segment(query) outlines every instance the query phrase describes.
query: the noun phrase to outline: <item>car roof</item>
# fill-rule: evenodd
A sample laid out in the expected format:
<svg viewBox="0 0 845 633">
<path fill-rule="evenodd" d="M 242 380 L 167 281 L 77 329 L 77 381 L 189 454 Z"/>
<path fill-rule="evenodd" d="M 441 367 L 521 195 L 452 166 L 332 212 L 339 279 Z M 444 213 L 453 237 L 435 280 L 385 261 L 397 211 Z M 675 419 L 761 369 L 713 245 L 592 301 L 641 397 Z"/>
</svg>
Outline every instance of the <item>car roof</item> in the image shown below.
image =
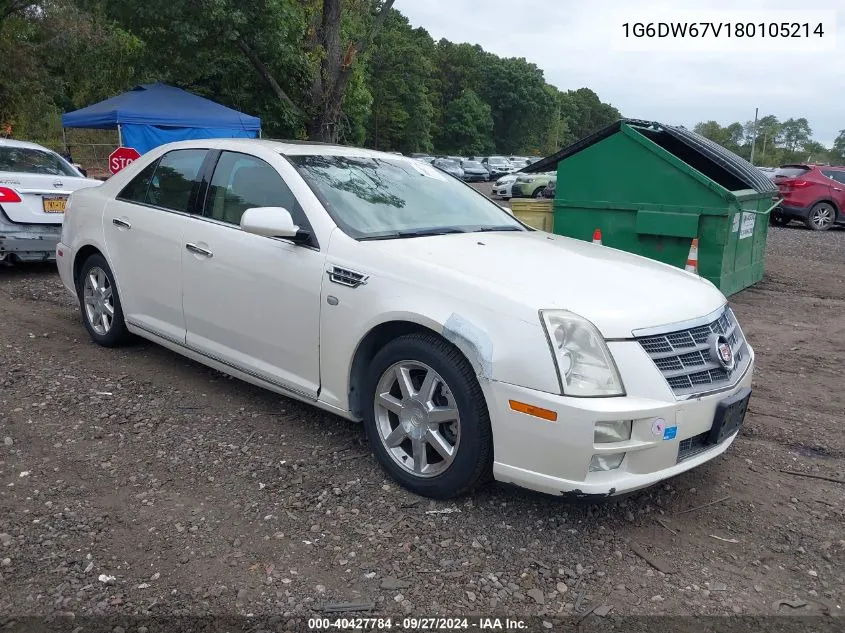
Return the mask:
<svg viewBox="0 0 845 633">
<path fill-rule="evenodd" d="M 36 143 L 11 139 L 6 139 L 0 138 L 0 147 L 26 148 L 52 152 L 50 149 Z"/>
<path fill-rule="evenodd" d="M 206 148 L 217 149 L 235 149 L 246 150 L 260 147 L 289 156 L 300 155 L 325 155 L 382 158 L 414 160 L 408 157 L 397 154 L 355 147 L 307 141 L 264 139 L 221 138 L 219 139 L 201 139 L 175 142 L 167 145 L 167 149 Z"/>
</svg>

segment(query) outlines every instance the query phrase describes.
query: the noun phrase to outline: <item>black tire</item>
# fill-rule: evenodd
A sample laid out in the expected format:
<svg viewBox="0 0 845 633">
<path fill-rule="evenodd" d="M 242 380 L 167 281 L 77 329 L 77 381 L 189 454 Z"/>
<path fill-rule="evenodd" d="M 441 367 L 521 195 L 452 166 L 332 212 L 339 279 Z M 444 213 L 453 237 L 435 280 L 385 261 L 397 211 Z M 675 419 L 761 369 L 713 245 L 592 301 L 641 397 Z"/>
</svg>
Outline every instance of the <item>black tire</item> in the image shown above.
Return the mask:
<svg viewBox="0 0 845 633">
<path fill-rule="evenodd" d="M 543 193 L 544 187 L 540 187 L 535 190 L 532 194 L 532 198 L 539 198 L 543 197 Z"/>
<path fill-rule="evenodd" d="M 76 281 L 77 293 L 84 326 L 95 343 L 105 347 L 116 347 L 128 343 L 133 336 L 126 328 L 119 296 L 112 271 L 104 257 L 99 254 L 93 254 L 82 265 L 79 276 Z M 98 332 L 91 320 L 89 312 L 86 308 L 85 293 L 86 279 L 92 271 L 102 271 L 111 291 L 113 314 L 110 326 L 105 332 Z"/>
<path fill-rule="evenodd" d="M 810 229 L 816 231 L 826 231 L 835 224 L 837 215 L 835 207 L 830 202 L 819 202 L 812 207 L 805 221 L 805 225 Z"/>
<path fill-rule="evenodd" d="M 492 478 L 493 444 L 491 427 L 486 403 L 472 366 L 457 348 L 437 335 L 425 333 L 404 335 L 388 343 L 375 356 L 370 365 L 365 387 L 366 401 L 364 424 L 373 451 L 380 464 L 398 483 L 417 494 L 437 499 L 448 499 L 463 495 Z M 430 477 L 416 475 L 403 468 L 389 452 L 382 440 L 376 415 L 376 391 L 381 379 L 391 367 L 404 362 L 421 363 L 434 370 L 443 379 L 460 417 L 459 441 L 451 464 L 441 473 Z"/>
<path fill-rule="evenodd" d="M 790 222 L 792 220 L 781 211 L 776 209 L 771 212 L 770 217 L 770 224 L 777 226 L 787 226 Z"/>
</svg>

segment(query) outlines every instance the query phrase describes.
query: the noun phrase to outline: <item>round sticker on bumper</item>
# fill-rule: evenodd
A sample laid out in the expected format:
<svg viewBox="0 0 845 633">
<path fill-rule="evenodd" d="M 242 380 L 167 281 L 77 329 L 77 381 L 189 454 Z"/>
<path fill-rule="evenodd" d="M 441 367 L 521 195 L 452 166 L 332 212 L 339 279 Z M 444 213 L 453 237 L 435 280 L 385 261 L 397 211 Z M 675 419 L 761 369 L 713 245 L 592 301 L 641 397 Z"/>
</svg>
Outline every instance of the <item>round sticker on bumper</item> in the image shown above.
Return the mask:
<svg viewBox="0 0 845 633">
<path fill-rule="evenodd" d="M 663 436 L 666 424 L 664 418 L 658 418 L 654 420 L 651 428 L 653 435 L 656 437 L 662 438 Z"/>
</svg>

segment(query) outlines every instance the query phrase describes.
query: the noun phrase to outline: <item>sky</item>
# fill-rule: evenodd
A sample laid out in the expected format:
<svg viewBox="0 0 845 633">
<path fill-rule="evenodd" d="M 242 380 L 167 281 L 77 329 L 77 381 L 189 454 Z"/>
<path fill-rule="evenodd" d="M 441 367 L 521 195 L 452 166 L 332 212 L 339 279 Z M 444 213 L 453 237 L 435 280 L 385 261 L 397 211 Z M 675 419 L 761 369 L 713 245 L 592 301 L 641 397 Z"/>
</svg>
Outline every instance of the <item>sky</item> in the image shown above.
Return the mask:
<svg viewBox="0 0 845 633">
<path fill-rule="evenodd" d="M 845 3 L 841 0 L 592 0 L 396 0 L 394 7 L 408 17 L 412 25 L 424 27 L 434 38 L 476 44 L 502 57 L 523 57 L 543 69 L 547 81 L 562 90 L 588 87 L 621 111 L 623 116 L 691 127 L 700 121 L 715 120 L 724 125 L 752 120 L 758 107 L 761 115 L 773 114 L 780 119 L 807 117 L 815 139 L 829 147 L 840 130 L 845 129 Z M 697 19 L 722 23 L 747 16 L 757 22 L 790 20 L 815 25 L 821 15 L 828 27 L 821 39 L 729 40 L 678 38 L 672 42 L 624 38 L 622 25 L 626 21 L 652 22 Z M 678 9 L 696 10 L 696 15 L 676 13 Z M 753 45 L 769 50 L 747 50 Z M 637 46 L 653 50 L 629 50 Z M 746 48 L 731 51 L 730 46 Z"/>
</svg>

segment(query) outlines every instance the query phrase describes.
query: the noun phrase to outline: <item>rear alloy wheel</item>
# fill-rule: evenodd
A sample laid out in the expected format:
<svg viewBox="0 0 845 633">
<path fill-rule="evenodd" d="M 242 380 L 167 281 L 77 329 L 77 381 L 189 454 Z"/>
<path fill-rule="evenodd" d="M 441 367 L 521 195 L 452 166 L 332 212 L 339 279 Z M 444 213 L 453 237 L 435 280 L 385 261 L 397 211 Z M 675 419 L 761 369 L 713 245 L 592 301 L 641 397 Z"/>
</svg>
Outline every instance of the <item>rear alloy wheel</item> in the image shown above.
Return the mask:
<svg viewBox="0 0 845 633">
<path fill-rule="evenodd" d="M 492 437 L 486 403 L 471 365 L 454 346 L 434 334 L 413 334 L 394 339 L 377 353 L 371 364 L 367 391 L 371 405 L 365 417 L 365 424 L 372 449 L 382 466 L 402 485 L 420 495 L 442 499 L 458 496 L 474 488 L 489 475 L 492 464 Z"/>
<path fill-rule="evenodd" d="M 806 221 L 808 228 L 818 231 L 824 231 L 829 229 L 834 224 L 836 217 L 836 211 L 832 204 L 825 202 L 820 202 L 813 206 Z"/>
<path fill-rule="evenodd" d="M 114 347 L 126 342 L 131 336 L 124 323 L 122 309 L 111 269 L 103 256 L 98 253 L 89 257 L 84 263 L 77 281 L 78 295 L 84 324 L 92 339 L 101 346 Z"/>
</svg>

